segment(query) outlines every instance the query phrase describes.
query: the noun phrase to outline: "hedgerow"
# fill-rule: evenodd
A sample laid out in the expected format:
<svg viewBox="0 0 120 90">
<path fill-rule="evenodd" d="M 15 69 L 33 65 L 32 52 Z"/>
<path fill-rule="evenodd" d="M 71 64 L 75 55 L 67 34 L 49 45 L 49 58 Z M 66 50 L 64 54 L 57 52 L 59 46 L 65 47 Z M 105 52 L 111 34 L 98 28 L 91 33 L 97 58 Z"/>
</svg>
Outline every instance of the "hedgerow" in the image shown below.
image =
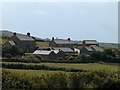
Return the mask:
<svg viewBox="0 0 120 90">
<path fill-rule="evenodd" d="M 78 69 L 71 68 L 69 69 L 61 67 L 52 67 L 44 65 L 36 65 L 30 64 L 30 65 L 19 63 L 2 63 L 2 67 L 4 68 L 15 69 L 24 69 L 31 70 L 29 69 L 34 70 L 46 70 L 59 71 L 73 72 L 86 72 L 86 70 Z"/>
<path fill-rule="evenodd" d="M 45 88 L 49 90 L 58 89 L 70 89 L 72 88 L 74 90 L 89 88 L 100 88 L 98 89 L 108 88 L 112 89 L 113 88 L 117 90 L 120 88 L 120 80 L 118 78 L 118 72 L 108 73 L 110 72 L 102 71 L 98 71 L 84 72 L 74 73 L 70 73 L 69 75 L 65 73 L 49 74 L 48 73 L 45 77 L 44 75 L 40 76 L 28 77 L 28 76 L 24 74 L 25 75 L 19 75 L 14 73 L 8 72 L 10 71 L 3 70 L 2 77 L 2 88 L 5 89 L 17 89 L 15 90 L 21 89 L 34 90 L 45 89 Z"/>
</svg>

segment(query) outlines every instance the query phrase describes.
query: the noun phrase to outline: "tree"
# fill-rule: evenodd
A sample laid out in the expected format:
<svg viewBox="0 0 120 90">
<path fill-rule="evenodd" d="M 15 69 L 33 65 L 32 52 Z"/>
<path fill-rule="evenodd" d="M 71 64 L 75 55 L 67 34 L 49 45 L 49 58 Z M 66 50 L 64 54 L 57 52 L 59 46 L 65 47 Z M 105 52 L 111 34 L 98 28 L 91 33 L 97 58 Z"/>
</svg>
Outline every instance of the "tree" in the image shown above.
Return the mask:
<svg viewBox="0 0 120 90">
<path fill-rule="evenodd" d="M 24 55 L 24 52 L 17 46 L 15 45 L 10 47 L 6 46 L 3 46 L 2 52 L 4 57 L 6 54 L 10 54 L 12 56 L 20 56 Z"/>
<path fill-rule="evenodd" d="M 98 61 L 102 59 L 101 56 L 102 56 L 102 52 L 100 52 L 94 51 L 96 52 L 92 52 L 90 55 L 91 60 L 93 60 Z"/>
<path fill-rule="evenodd" d="M 113 50 L 109 48 L 110 49 L 104 49 L 104 54 L 114 57 L 117 55 L 115 55 L 115 51 L 113 51 Z"/>
</svg>

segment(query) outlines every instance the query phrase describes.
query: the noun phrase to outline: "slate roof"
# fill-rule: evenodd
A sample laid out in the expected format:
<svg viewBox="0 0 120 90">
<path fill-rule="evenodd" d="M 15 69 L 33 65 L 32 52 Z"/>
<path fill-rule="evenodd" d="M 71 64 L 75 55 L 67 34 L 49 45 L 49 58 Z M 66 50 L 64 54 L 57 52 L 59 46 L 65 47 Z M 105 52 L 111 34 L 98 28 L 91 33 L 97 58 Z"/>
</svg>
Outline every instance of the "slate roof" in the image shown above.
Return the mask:
<svg viewBox="0 0 120 90">
<path fill-rule="evenodd" d="M 45 40 L 38 37 L 33 37 L 33 36 L 31 37 L 37 41 L 43 41 Z"/>
<path fill-rule="evenodd" d="M 21 40 L 22 41 L 35 41 L 31 36 L 20 34 L 16 34 L 17 38 Z"/>
<path fill-rule="evenodd" d="M 12 45 L 16 45 L 14 41 L 7 41 Z"/>
<path fill-rule="evenodd" d="M 51 50 L 53 48 L 49 47 L 38 47 L 39 50 Z"/>
<path fill-rule="evenodd" d="M 83 41 L 87 44 L 97 44 L 99 43 L 95 40 L 85 40 Z"/>
<path fill-rule="evenodd" d="M 52 51 L 39 50 L 37 50 L 33 52 L 33 54 L 37 54 L 44 55 L 49 55 Z"/>
<path fill-rule="evenodd" d="M 53 47 L 53 49 L 58 50 L 60 50 L 64 52 L 75 52 L 71 49 L 66 47 Z"/>
<path fill-rule="evenodd" d="M 92 51 L 94 50 L 90 47 L 85 47 L 85 49 L 87 49 L 88 51 Z"/>
<path fill-rule="evenodd" d="M 53 41 L 57 44 L 83 44 L 79 41 L 71 41 L 70 39 L 70 41 L 66 39 L 56 39 Z"/>
<path fill-rule="evenodd" d="M 49 51 L 43 50 L 37 50 L 33 52 L 33 54 L 37 54 L 44 55 L 48 55 L 53 52 L 56 54 L 60 51 L 58 50 L 53 50 Z"/>
<path fill-rule="evenodd" d="M 72 44 L 74 43 L 68 40 L 60 39 L 56 39 L 53 41 L 57 44 Z"/>
<path fill-rule="evenodd" d="M 98 51 L 103 51 L 103 49 L 102 48 L 95 45 L 92 45 L 90 46 L 93 50 Z"/>
</svg>

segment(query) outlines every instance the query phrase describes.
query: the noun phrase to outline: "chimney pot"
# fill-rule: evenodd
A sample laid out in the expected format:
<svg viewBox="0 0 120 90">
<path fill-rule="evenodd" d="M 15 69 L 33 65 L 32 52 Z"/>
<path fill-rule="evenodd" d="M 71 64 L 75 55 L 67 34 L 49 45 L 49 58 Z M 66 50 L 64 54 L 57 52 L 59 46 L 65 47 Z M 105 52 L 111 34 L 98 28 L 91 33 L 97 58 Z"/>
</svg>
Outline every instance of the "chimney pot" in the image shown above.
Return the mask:
<svg viewBox="0 0 120 90">
<path fill-rule="evenodd" d="M 70 38 L 67 39 L 70 41 Z"/>
<path fill-rule="evenodd" d="M 16 36 L 16 32 L 15 32 L 12 34 Z"/>
<path fill-rule="evenodd" d="M 27 33 L 28 36 L 30 36 L 30 33 Z"/>
<path fill-rule="evenodd" d="M 52 41 L 54 41 L 54 37 L 52 37 Z"/>
</svg>

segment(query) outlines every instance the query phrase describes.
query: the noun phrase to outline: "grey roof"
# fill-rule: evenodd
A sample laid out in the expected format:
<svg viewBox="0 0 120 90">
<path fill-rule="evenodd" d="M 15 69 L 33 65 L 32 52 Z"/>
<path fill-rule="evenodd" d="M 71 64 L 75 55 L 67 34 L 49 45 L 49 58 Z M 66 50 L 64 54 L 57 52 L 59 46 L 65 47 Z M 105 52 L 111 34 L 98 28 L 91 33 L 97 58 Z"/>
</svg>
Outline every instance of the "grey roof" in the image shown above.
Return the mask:
<svg viewBox="0 0 120 90">
<path fill-rule="evenodd" d="M 33 36 L 31 37 L 37 41 L 46 41 L 44 39 L 37 37 L 33 37 Z"/>
<path fill-rule="evenodd" d="M 53 47 L 53 49 L 58 50 L 60 50 L 64 52 L 75 52 L 71 49 L 66 47 Z"/>
<path fill-rule="evenodd" d="M 7 41 L 12 45 L 16 45 L 14 41 Z"/>
<path fill-rule="evenodd" d="M 102 48 L 95 45 L 91 45 L 91 48 L 95 50 L 96 51 L 103 51 L 103 49 Z"/>
<path fill-rule="evenodd" d="M 92 51 L 94 50 L 90 47 L 85 47 L 88 51 Z"/>
<path fill-rule="evenodd" d="M 37 50 L 33 52 L 33 54 L 37 54 L 44 55 L 48 55 L 53 51 L 47 51 L 41 50 Z"/>
<path fill-rule="evenodd" d="M 35 41 L 31 36 L 20 34 L 16 34 L 16 35 L 18 38 L 19 39 L 22 41 Z"/>
<path fill-rule="evenodd" d="M 53 41 L 57 44 L 82 44 L 81 41 L 74 41 L 70 40 L 70 41 L 66 39 L 56 39 Z"/>
<path fill-rule="evenodd" d="M 87 44 L 97 44 L 99 43 L 95 40 L 85 40 L 83 41 Z"/>
<path fill-rule="evenodd" d="M 74 43 L 68 40 L 60 39 L 56 39 L 53 41 L 57 44 L 72 44 Z"/>
</svg>

